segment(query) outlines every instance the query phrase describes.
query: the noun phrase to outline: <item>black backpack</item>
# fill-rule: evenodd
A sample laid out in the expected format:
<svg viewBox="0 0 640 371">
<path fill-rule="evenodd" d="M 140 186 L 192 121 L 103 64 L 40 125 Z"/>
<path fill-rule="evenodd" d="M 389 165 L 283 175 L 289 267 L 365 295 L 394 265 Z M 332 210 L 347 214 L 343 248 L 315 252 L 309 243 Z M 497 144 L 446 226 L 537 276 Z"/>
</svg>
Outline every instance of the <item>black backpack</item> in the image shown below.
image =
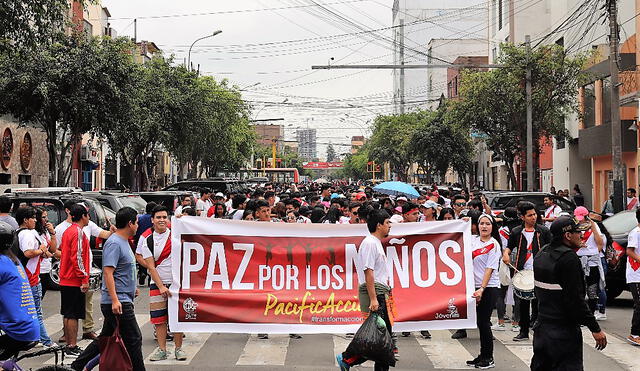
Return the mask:
<svg viewBox="0 0 640 371">
<path fill-rule="evenodd" d="M 21 232 L 28 229 L 26 228 L 20 228 L 14 231 L 13 242 L 11 248 L 12 253 L 18 258 L 23 267 L 26 267 L 27 261 L 28 263 L 29 258 L 26 257 L 20 247 L 18 235 Z"/>
</svg>

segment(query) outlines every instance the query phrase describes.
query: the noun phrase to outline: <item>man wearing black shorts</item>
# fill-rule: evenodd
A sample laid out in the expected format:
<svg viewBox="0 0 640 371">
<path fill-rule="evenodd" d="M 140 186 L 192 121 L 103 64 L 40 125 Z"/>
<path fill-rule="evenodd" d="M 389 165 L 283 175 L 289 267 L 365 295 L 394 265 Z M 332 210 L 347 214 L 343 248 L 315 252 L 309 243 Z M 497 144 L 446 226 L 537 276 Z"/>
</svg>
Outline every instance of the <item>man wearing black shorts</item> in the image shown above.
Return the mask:
<svg viewBox="0 0 640 371">
<path fill-rule="evenodd" d="M 61 245 L 60 278 L 61 306 L 61 313 L 63 317 L 64 333 L 68 346 L 64 354 L 70 358 L 75 358 L 83 351 L 77 345 L 78 319 L 85 319 L 85 294 L 88 289 L 90 267 L 89 262 L 89 241 L 82 230 L 89 222 L 88 210 L 82 204 L 75 204 L 70 210 L 73 224 L 63 233 Z"/>
</svg>

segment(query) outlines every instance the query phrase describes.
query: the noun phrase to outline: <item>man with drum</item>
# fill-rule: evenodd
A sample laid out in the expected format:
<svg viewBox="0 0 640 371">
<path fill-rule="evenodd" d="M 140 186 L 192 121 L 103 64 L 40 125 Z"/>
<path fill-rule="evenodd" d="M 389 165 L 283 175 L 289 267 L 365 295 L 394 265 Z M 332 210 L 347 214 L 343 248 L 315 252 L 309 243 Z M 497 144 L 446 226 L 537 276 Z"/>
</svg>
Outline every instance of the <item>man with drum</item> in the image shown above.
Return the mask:
<svg viewBox="0 0 640 371">
<path fill-rule="evenodd" d="M 548 228 L 537 223 L 538 216 L 534 203 L 523 201 L 518 204 L 517 208 L 523 223 L 521 226 L 513 228 L 508 243 L 507 247 L 503 252 L 503 262 L 512 268 L 512 276 L 517 275 L 522 277 L 514 278 L 514 290 L 518 298 L 515 299 L 519 301 L 520 329 L 519 334 L 512 339 L 515 341 L 523 341 L 529 339 L 529 333 L 530 323 L 535 322 L 537 315 L 537 308 L 538 304 L 533 293 L 533 287 L 517 287 L 516 281 L 525 283 L 531 281 L 530 276 L 532 272 L 534 258 L 542 248 L 551 241 L 551 235 Z M 513 262 L 511 256 L 512 252 L 514 253 Z"/>
<path fill-rule="evenodd" d="M 580 225 L 576 219 L 569 216 L 560 216 L 551 224 L 552 242 L 539 252 L 534 262 L 535 294 L 539 303 L 538 320 L 534 328 L 533 348 L 534 352 L 531 364 L 531 370 L 583 370 L 583 353 L 581 325 L 588 326 L 596 343 L 596 349 L 601 350 L 606 347 L 607 341 L 585 299 L 585 283 L 582 265 L 576 253 L 581 245 L 581 232 L 590 228 L 589 224 Z"/>
</svg>

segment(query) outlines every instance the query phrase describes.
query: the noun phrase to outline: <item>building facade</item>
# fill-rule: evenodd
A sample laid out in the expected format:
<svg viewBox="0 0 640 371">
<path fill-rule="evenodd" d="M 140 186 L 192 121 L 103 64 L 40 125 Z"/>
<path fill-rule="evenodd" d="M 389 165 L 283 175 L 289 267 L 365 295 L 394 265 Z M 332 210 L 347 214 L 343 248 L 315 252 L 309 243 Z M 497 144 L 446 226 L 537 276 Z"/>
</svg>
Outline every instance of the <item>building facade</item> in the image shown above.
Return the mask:
<svg viewBox="0 0 640 371">
<path fill-rule="evenodd" d="M 312 129 L 307 128 L 305 129 L 298 129 L 296 133 L 297 137 L 298 147 L 298 153 L 300 158 L 305 161 L 312 161 L 317 158 L 317 129 Z"/>
<path fill-rule="evenodd" d="M 254 125 L 258 143 L 267 147 L 271 148 L 274 141 L 276 142 L 276 148 L 278 153 L 281 153 L 284 148 L 284 125 L 266 124 L 260 125 Z"/>
<path fill-rule="evenodd" d="M 13 184 L 34 187 L 47 187 L 49 184 L 49 162 L 48 151 L 46 143 L 46 133 L 39 129 L 26 125 L 21 125 L 14 119 L 10 116 L 0 116 L 0 134 L 2 135 L 0 165 L 0 184 L 5 185 Z"/>
</svg>

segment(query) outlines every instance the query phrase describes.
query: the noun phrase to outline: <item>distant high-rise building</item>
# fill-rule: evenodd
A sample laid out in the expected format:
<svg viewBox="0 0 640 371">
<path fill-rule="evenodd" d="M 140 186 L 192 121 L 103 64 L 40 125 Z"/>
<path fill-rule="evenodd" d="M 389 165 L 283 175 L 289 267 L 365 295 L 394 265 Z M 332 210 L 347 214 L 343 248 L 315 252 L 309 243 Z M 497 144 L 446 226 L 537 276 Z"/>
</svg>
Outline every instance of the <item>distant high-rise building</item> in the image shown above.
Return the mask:
<svg viewBox="0 0 640 371">
<path fill-rule="evenodd" d="M 310 161 L 317 157 L 317 136 L 316 129 L 297 129 L 298 153 L 303 160 Z"/>
</svg>

